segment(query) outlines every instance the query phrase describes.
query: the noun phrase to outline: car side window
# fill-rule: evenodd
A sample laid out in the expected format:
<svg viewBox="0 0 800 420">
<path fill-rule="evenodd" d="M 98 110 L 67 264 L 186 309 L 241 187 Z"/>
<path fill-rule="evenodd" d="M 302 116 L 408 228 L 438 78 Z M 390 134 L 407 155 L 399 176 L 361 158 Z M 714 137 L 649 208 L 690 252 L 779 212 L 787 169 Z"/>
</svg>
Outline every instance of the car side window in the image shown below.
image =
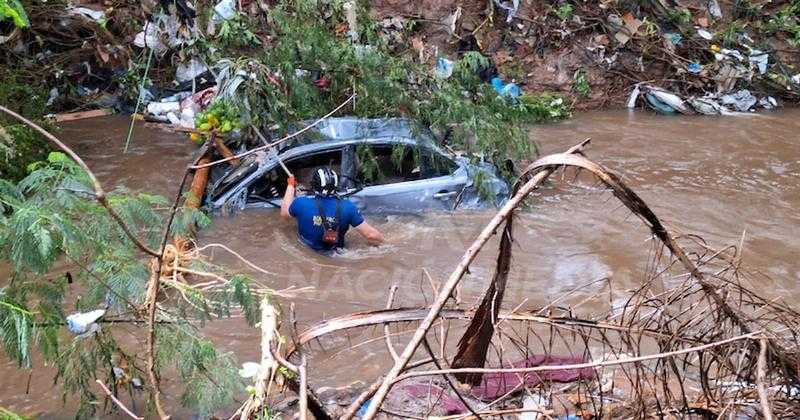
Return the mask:
<svg viewBox="0 0 800 420">
<path fill-rule="evenodd" d="M 326 166 L 339 173 L 342 162 L 342 148 L 337 148 L 319 152 L 311 153 L 293 158 L 284 162 L 302 187 L 309 188 L 313 173 L 316 168 Z M 265 201 L 278 198 L 282 198 L 285 192 L 287 183 L 287 175 L 281 167 L 277 165 L 257 180 L 251 184 L 249 194 L 249 201 Z"/>
<path fill-rule="evenodd" d="M 456 164 L 448 158 L 429 148 L 401 144 L 389 145 L 381 145 L 359 144 L 356 148 L 356 178 L 363 185 L 381 185 L 425 179 L 449 175 L 457 168 Z"/>
</svg>

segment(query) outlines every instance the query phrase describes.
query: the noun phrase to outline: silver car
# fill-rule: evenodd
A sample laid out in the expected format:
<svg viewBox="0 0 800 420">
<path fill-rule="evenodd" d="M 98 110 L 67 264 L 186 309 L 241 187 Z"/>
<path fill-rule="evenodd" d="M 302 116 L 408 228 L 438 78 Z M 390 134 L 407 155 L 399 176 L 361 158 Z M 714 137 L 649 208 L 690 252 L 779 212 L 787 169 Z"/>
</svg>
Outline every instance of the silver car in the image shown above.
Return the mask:
<svg viewBox="0 0 800 420">
<path fill-rule="evenodd" d="M 340 175 L 341 196 L 347 197 L 365 212 L 413 212 L 435 209 L 470 208 L 499 205 L 508 197 L 508 184 L 499 176 L 495 166 L 482 162 L 473 165 L 467 158 L 448 153 L 436 146 L 430 133 L 403 119 L 379 119 L 333 118 L 324 121 L 312 129 L 282 144 L 272 154 L 248 155 L 236 169 L 214 173 L 206 196 L 212 210 L 227 212 L 248 208 L 280 207 L 286 184 L 287 176 L 280 166 L 279 158 L 296 177 L 301 187 L 309 183 L 314 167 L 329 166 Z"/>
</svg>

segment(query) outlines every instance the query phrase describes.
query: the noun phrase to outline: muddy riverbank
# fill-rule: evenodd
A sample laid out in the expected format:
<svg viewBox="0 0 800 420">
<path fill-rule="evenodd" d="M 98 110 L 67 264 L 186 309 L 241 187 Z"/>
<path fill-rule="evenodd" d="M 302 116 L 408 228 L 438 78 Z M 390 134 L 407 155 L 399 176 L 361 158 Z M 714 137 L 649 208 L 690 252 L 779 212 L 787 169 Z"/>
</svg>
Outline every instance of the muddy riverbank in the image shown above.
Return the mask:
<svg viewBox="0 0 800 420">
<path fill-rule="evenodd" d="M 542 153 L 558 152 L 588 136 L 594 140 L 587 154 L 621 175 L 674 231 L 700 234 L 715 247 L 738 242 L 745 231 L 744 258 L 752 269 L 763 271 L 762 284 L 753 285 L 772 297 L 782 296 L 789 304 L 800 295 L 800 264 L 795 257 L 800 249 L 798 236 L 800 196 L 800 110 L 788 110 L 734 118 L 680 118 L 614 111 L 586 113 L 562 123 L 533 127 L 529 137 L 540 145 Z M 440 282 L 450 271 L 468 245 L 491 216 L 491 212 L 468 212 L 415 215 L 367 215 L 390 238 L 390 244 L 375 250 L 353 236 L 348 251 L 331 259 L 306 250 L 295 238 L 293 226 L 278 219 L 275 211 L 249 211 L 230 217 L 218 217 L 198 236 L 199 243 L 223 243 L 275 274 L 271 276 L 255 273 L 255 277 L 275 288 L 312 286 L 316 290 L 293 300 L 301 327 L 331 316 L 384 306 L 387 290 L 393 284 L 399 284 L 397 302 L 403 306 L 424 304 L 431 291 L 422 269 Z M 649 233 L 607 194 L 590 187 L 565 187 L 559 184 L 537 193 L 530 210 L 519 217 L 516 236 L 518 246 L 507 292 L 506 306 L 537 307 L 580 284 L 605 277 L 612 278 L 615 290 L 622 291 L 637 286 L 649 248 Z M 84 158 L 104 183 L 169 196 L 195 148 L 184 136 L 153 128 L 137 128 L 136 141 L 128 154 L 121 154 L 127 127 L 125 118 L 112 117 L 64 124 L 60 135 Z M 370 381 L 389 366 L 378 344 L 369 344 L 352 351 L 342 351 L 364 340 L 366 336 L 329 344 L 309 365 L 314 386 L 339 386 L 355 380 Z M 44 369 L 30 376 L 5 360 L 0 367 L 0 401 L 4 407 L 25 413 L 43 413 L 50 418 L 72 417 L 61 405 L 60 390 L 52 387 L 52 375 Z M 233 352 L 240 363 L 259 359 L 259 334 L 238 318 L 209 323 L 206 331 L 224 350 Z M 462 289 L 464 303 L 470 306 L 485 288 L 493 266 L 493 253 L 486 253 L 473 265 Z M 616 294 L 611 291 L 584 310 L 607 309 Z M 573 297 L 577 302 L 605 289 L 603 282 Z M 248 269 L 222 254 L 216 260 L 235 269 Z M 176 395 L 167 395 L 168 405 L 177 406 Z M 165 378 L 165 388 L 176 385 Z"/>
</svg>

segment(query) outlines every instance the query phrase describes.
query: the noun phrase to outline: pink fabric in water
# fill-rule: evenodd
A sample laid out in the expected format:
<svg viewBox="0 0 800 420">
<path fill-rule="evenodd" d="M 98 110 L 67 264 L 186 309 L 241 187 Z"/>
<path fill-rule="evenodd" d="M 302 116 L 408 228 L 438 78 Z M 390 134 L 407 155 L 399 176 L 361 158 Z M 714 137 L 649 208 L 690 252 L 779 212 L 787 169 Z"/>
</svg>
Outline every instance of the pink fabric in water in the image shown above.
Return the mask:
<svg viewBox="0 0 800 420">
<path fill-rule="evenodd" d="M 473 388 L 471 392 L 474 397 L 483 400 L 493 400 L 515 389 L 521 389 L 523 385 L 528 386 L 533 386 L 543 382 L 558 382 L 563 383 L 595 378 L 597 373 L 591 367 L 582 369 L 564 369 L 548 371 L 521 373 L 503 373 L 503 372 L 484 374 L 480 385 Z M 507 367 L 516 368 L 549 365 L 565 365 L 586 363 L 585 359 L 578 357 L 573 357 L 542 355 L 535 355 L 527 359 L 510 363 Z"/>
</svg>

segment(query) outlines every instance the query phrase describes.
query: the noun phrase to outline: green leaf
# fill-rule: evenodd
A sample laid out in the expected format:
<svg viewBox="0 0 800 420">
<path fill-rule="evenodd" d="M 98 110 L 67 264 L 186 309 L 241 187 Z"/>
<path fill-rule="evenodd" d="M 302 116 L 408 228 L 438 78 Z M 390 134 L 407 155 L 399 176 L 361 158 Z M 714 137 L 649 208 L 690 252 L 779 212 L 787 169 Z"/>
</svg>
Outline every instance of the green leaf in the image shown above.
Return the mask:
<svg viewBox="0 0 800 420">
<path fill-rule="evenodd" d="M 9 18 L 12 19 L 15 25 L 20 28 L 24 28 L 30 25 L 27 15 L 21 3 L 17 0 L 0 0 L 0 20 Z"/>
</svg>

